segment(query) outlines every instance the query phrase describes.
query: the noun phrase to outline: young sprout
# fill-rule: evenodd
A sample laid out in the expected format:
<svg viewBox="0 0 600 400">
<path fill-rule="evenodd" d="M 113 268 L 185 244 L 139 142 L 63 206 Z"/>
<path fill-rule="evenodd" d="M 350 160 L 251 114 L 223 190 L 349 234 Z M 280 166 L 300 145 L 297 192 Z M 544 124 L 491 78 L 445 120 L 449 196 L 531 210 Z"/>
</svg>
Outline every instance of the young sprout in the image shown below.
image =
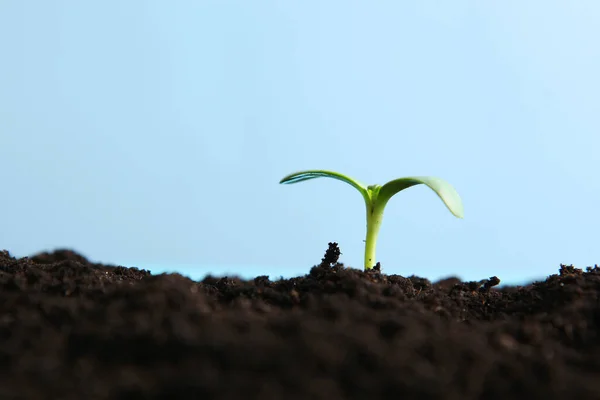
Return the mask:
<svg viewBox="0 0 600 400">
<path fill-rule="evenodd" d="M 361 193 L 365 201 L 367 214 L 366 218 L 367 222 L 364 266 L 365 270 L 373 268 L 375 263 L 376 243 L 383 216 L 384 209 L 387 203 L 396 193 L 415 185 L 424 184 L 433 190 L 440 198 L 452 214 L 459 218 L 463 218 L 463 207 L 461 199 L 455 189 L 448 183 L 440 178 L 432 177 L 406 177 L 393 180 L 381 186 L 376 184 L 365 187 L 362 183 L 340 173 L 323 170 L 308 170 L 294 173 L 283 178 L 279 183 L 284 184 L 290 184 L 321 177 L 328 177 L 348 183 Z"/>
</svg>

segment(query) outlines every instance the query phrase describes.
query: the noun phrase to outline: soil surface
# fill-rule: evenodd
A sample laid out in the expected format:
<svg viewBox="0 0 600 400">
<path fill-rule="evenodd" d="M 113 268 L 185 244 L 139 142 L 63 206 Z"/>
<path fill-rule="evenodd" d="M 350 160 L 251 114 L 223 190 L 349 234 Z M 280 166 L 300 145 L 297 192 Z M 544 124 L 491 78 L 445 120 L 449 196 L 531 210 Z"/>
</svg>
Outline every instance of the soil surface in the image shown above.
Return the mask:
<svg viewBox="0 0 600 400">
<path fill-rule="evenodd" d="M 0 399 L 228 399 L 232 400 L 353 399 L 600 399 L 600 267 L 582 269 L 561 265 L 557 274 L 528 286 L 496 288 L 500 281 L 496 276 L 476 283 L 449 279 L 434 283 L 422 278 L 385 275 L 379 268 L 365 272 L 338 264 L 339 248 L 332 242 L 322 261 L 304 277 L 274 281 L 263 275 L 247 282 L 234 277 L 208 277 L 198 283 L 177 274 L 153 275 L 146 270 L 94 264 L 68 249 L 15 260 L 7 251 L 0 252 Z"/>
</svg>

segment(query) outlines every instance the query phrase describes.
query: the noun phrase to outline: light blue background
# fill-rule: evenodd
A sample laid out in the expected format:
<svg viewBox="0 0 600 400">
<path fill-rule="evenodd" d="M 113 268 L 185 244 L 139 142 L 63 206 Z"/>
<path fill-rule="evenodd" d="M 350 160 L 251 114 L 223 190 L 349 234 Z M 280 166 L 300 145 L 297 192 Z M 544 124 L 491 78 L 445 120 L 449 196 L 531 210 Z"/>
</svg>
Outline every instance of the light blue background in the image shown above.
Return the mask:
<svg viewBox="0 0 600 400">
<path fill-rule="evenodd" d="M 401 193 L 388 204 L 376 253 L 386 273 L 415 274 L 433 279 L 456 274 L 470 281 L 496 275 L 505 283 L 521 283 L 557 272 L 560 262 L 583 267 L 599 263 L 600 139 L 600 1 L 333 1 L 199 1 L 48 1 L 0 0 L 0 247 L 19 257 L 57 248 L 71 248 L 96 261 L 166 271 L 178 271 L 197 279 L 210 274 L 292 276 L 307 273 L 321 258 L 329 241 L 339 241 L 345 265 L 362 267 L 365 214 L 362 197 L 353 188 L 338 181 L 323 179 L 286 186 L 277 184 L 284 175 L 302 169 L 333 169 L 370 184 L 410 175 L 438 175 L 453 184 L 464 200 L 465 220 L 453 218 L 434 193 L 421 185 Z"/>
</svg>

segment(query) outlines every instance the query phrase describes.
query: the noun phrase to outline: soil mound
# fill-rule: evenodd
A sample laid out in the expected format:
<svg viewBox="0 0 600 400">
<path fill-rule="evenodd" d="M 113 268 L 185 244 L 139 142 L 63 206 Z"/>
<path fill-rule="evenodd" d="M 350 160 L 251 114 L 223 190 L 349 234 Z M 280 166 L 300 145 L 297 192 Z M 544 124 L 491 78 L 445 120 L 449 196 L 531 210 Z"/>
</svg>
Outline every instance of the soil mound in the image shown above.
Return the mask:
<svg viewBox="0 0 600 400">
<path fill-rule="evenodd" d="M 477 282 L 462 282 L 456 277 L 433 283 L 423 278 L 383 274 L 379 266 L 367 272 L 338 264 L 339 248 L 331 242 L 323 260 L 302 277 L 271 282 L 266 275 L 247 281 L 232 277 L 207 277 L 198 283 L 177 274 L 154 275 L 141 269 L 94 264 L 75 252 L 62 250 L 15 260 L 7 251 L 0 252 L 0 399 L 229 399 L 234 400 L 351 399 L 600 399 L 600 267 L 579 269 L 561 264 L 559 272 L 529 286 L 497 288 L 500 281 L 496 276 Z"/>
</svg>

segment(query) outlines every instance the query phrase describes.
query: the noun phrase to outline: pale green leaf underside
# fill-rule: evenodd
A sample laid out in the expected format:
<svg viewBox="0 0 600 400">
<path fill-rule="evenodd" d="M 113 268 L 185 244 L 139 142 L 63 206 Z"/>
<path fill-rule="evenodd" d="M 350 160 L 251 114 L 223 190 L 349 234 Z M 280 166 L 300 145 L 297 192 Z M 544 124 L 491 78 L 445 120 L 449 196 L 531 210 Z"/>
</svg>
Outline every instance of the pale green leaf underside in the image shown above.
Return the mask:
<svg viewBox="0 0 600 400">
<path fill-rule="evenodd" d="M 434 177 L 405 177 L 400 179 L 392 180 L 381 187 L 378 198 L 385 203 L 394 195 L 400 191 L 419 184 L 423 184 L 429 187 L 437 194 L 447 207 L 452 214 L 459 218 L 464 218 L 464 211 L 462 201 L 454 187 L 447 182 L 440 178 Z"/>
<path fill-rule="evenodd" d="M 361 183 L 351 178 L 339 173 L 331 171 L 321 170 L 307 170 L 290 174 L 283 178 L 280 182 L 282 184 L 291 184 L 299 182 L 322 177 L 326 177 L 336 179 L 347 183 L 354 187 L 365 196 L 367 195 L 367 188 Z"/>
</svg>

